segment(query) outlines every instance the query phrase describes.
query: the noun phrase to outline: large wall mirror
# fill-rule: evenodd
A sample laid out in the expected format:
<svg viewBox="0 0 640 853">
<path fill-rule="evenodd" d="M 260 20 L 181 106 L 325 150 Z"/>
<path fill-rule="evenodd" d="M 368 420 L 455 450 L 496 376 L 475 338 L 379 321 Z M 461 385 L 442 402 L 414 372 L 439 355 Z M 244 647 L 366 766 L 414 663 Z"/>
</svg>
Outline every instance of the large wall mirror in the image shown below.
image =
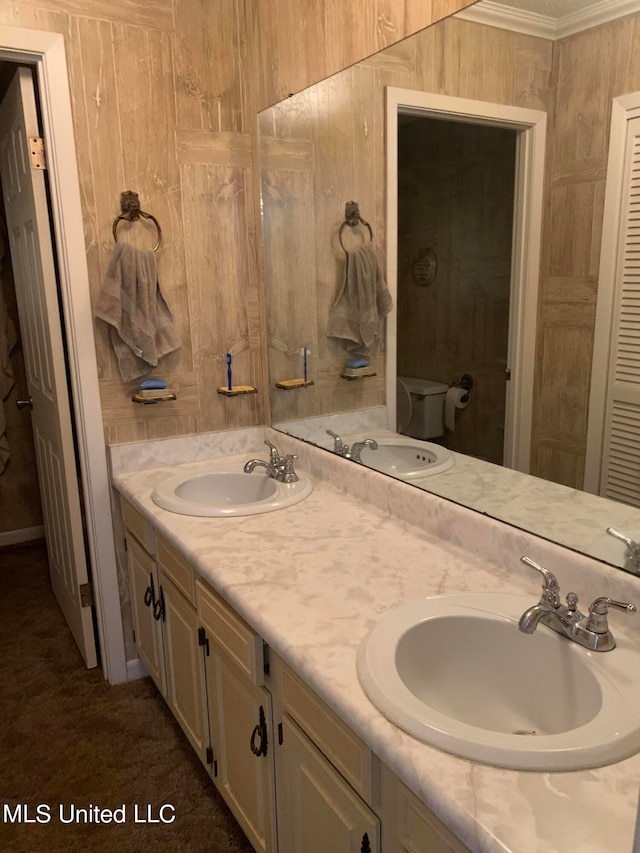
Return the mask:
<svg viewBox="0 0 640 853">
<path fill-rule="evenodd" d="M 612 322 L 602 323 L 603 303 L 615 297 L 615 287 L 602 285 L 601 261 L 618 237 L 608 223 L 611 115 L 615 100 L 640 91 L 640 14 L 616 2 L 589 4 L 588 0 L 552 4 L 559 17 L 549 18 L 539 0 L 511 0 L 503 5 L 482 3 L 438 23 L 259 114 L 262 208 L 272 426 L 332 452 L 357 443 L 360 463 L 568 547 L 637 573 L 627 545 L 605 531 L 611 526 L 634 539 L 640 537 L 640 430 L 622 424 L 622 449 L 611 450 L 611 484 L 598 495 L 602 436 L 593 438 L 592 362 L 608 358 Z M 354 318 L 340 315 L 342 296 L 358 293 L 368 332 L 378 322 L 380 334 L 335 330 Z M 358 445 L 372 437 L 378 448 Z M 421 441 L 434 448 L 431 458 Z"/>
</svg>

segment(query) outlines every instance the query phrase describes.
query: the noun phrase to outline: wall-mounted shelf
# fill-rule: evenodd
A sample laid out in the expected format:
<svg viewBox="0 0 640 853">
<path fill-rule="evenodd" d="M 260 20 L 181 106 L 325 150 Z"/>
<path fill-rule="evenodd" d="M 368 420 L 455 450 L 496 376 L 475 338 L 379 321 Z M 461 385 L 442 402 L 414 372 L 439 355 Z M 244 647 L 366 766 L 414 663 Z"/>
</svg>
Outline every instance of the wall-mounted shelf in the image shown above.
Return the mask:
<svg viewBox="0 0 640 853">
<path fill-rule="evenodd" d="M 257 389 L 254 386 L 245 385 L 233 386 L 229 389 L 228 387 L 217 387 L 217 393 L 229 397 L 233 397 L 248 394 L 257 393 Z"/>
<path fill-rule="evenodd" d="M 150 397 L 134 394 L 131 399 L 133 402 L 147 405 L 161 402 L 174 401 L 178 399 L 174 393 L 168 393 L 165 395 L 154 397 Z"/>
<path fill-rule="evenodd" d="M 363 379 L 366 378 L 378 376 L 376 372 L 371 372 L 369 373 L 365 373 L 357 375 L 350 375 L 345 373 L 341 373 L 340 376 L 342 378 L 350 381 Z"/>
<path fill-rule="evenodd" d="M 283 390 L 294 390 L 300 388 L 308 387 L 314 385 L 314 380 L 307 380 L 300 378 L 295 379 L 283 380 L 276 383 L 276 387 Z"/>
</svg>

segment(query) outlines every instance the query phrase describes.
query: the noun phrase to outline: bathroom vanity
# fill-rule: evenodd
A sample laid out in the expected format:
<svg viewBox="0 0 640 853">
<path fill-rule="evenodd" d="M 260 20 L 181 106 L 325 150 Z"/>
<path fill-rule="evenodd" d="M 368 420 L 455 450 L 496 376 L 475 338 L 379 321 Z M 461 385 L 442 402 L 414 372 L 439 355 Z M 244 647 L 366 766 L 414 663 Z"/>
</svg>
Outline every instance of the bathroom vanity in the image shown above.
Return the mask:
<svg viewBox="0 0 640 853">
<path fill-rule="evenodd" d="M 393 725 L 370 702 L 359 683 L 355 659 L 362 640 L 387 611 L 408 601 L 449 592 L 510 592 L 539 597 L 539 581 L 518 563 L 525 553 L 554 570 L 565 592 L 574 588 L 584 603 L 602 594 L 640 604 L 640 580 L 462 508 L 265 428 L 263 432 L 285 453 L 298 453 L 297 467 L 312 477 L 315 489 L 302 503 L 277 512 L 237 518 L 198 518 L 171 513 L 152 503 L 151 493 L 174 469 L 168 442 L 139 469 L 126 471 L 126 452 L 114 469 L 114 482 L 122 503 L 138 653 L 256 850 L 298 851 L 473 851 L 631 853 L 640 778 L 640 755 L 600 768 L 562 773 L 518 772 L 467 761 L 420 742 Z M 639 641 L 638 620 L 611 614 L 611 629 Z M 186 464 L 182 452 L 180 470 L 196 473 L 208 464 L 196 451 Z M 259 440 L 240 459 L 266 455 Z"/>
</svg>

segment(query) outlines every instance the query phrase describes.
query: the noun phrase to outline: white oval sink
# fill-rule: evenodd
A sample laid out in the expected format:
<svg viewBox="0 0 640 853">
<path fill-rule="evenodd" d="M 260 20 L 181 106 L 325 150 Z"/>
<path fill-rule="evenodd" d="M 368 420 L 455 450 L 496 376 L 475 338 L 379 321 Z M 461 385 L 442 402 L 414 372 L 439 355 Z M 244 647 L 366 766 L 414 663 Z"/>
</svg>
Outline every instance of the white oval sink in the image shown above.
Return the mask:
<svg viewBox="0 0 640 853">
<path fill-rule="evenodd" d="M 455 461 L 453 454 L 447 449 L 431 442 L 416 440 L 375 438 L 378 445 L 377 451 L 365 446 L 361 452 L 361 462 L 369 468 L 403 480 L 410 480 L 444 472 L 453 466 Z"/>
<path fill-rule="evenodd" d="M 305 475 L 298 472 L 299 481 L 295 483 L 281 483 L 258 470 L 250 474 L 220 469 L 196 474 L 177 474 L 166 479 L 153 491 L 152 500 L 162 508 L 178 514 L 203 517 L 243 516 L 276 511 L 293 505 L 305 499 L 313 489 L 312 481 Z"/>
<path fill-rule="evenodd" d="M 418 739 L 464 758 L 513 769 L 532 770 L 573 770 L 604 765 L 626 758 L 640 750 L 640 649 L 616 631 L 617 647 L 610 652 L 590 652 L 541 625 L 532 636 L 518 631 L 519 617 L 534 601 L 528 596 L 495 593 L 436 596 L 407 604 L 384 616 L 360 646 L 357 665 L 360 681 L 369 698 L 387 718 Z"/>
</svg>

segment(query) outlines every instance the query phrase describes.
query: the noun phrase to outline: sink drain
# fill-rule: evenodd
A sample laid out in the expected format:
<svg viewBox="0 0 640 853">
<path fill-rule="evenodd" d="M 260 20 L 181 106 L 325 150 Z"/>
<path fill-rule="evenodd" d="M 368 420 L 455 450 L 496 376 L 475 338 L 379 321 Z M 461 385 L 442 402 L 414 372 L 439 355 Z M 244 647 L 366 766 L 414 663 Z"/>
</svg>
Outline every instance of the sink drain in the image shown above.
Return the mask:
<svg viewBox="0 0 640 853">
<path fill-rule="evenodd" d="M 537 731 L 535 730 L 531 730 L 522 729 L 518 730 L 514 730 L 513 734 L 518 735 L 533 735 L 533 736 L 537 735 Z"/>
</svg>

